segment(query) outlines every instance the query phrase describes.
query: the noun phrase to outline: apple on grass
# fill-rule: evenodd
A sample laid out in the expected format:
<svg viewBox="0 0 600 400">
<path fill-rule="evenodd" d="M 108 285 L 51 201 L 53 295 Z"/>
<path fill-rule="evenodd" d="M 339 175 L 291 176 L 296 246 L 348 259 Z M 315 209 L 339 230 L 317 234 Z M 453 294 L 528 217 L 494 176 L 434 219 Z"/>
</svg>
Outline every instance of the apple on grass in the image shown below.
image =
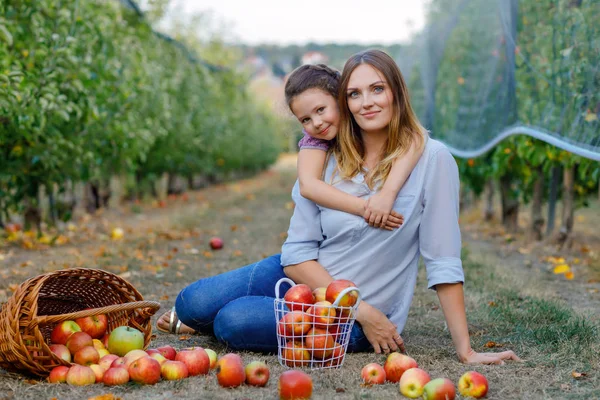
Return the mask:
<svg viewBox="0 0 600 400">
<path fill-rule="evenodd" d="M 48 379 L 49 383 L 65 383 L 66 381 L 67 374 L 70 368 L 66 366 L 58 366 L 53 368 L 50 372 Z"/>
<path fill-rule="evenodd" d="M 391 382 L 399 382 L 403 373 L 409 369 L 418 367 L 417 362 L 411 357 L 398 352 L 391 352 L 387 357 L 383 367 L 386 372 L 386 379 Z"/>
<path fill-rule="evenodd" d="M 417 398 L 423 395 L 425 385 L 431 380 L 430 375 L 425 371 L 419 368 L 410 368 L 403 373 L 399 381 L 399 387 L 400 393 L 406 397 L 411 398 Z"/>
<path fill-rule="evenodd" d="M 66 377 L 66 382 L 71 385 L 76 386 L 83 386 L 93 384 L 96 382 L 96 375 L 90 367 L 75 364 L 70 367 Z"/>
<path fill-rule="evenodd" d="M 203 375 L 208 373 L 210 369 L 210 360 L 208 354 L 202 347 L 198 347 L 190 350 L 180 350 L 177 354 L 174 360 L 183 362 L 186 366 L 188 370 L 189 376 Z"/>
<path fill-rule="evenodd" d="M 205 349 L 206 352 L 209 357 L 210 363 L 210 369 L 212 369 L 216 368 L 217 360 L 218 359 L 217 354 L 214 350 L 210 349 Z"/>
<path fill-rule="evenodd" d="M 148 355 L 160 363 L 162 367 L 162 364 L 167 361 L 171 361 L 164 357 L 162 354 L 158 353 L 152 353 Z"/>
<path fill-rule="evenodd" d="M 430 381 L 424 386 L 423 397 L 424 400 L 454 400 L 456 395 L 455 388 L 453 382 L 446 378 L 438 378 Z"/>
<path fill-rule="evenodd" d="M 76 364 L 85 365 L 89 366 L 89 365 L 98 363 L 100 358 L 98 351 L 92 346 L 86 346 L 74 353 L 73 359 Z"/>
<path fill-rule="evenodd" d="M 152 353 L 156 353 L 160 354 L 169 360 L 174 360 L 177 353 L 177 352 L 172 346 L 168 345 L 157 348 L 147 350 L 148 355 L 151 355 Z"/>
<path fill-rule="evenodd" d="M 53 344 L 49 346 L 49 348 L 53 354 L 54 354 L 59 358 L 69 363 L 70 363 L 72 359 L 71 354 L 67 347 L 65 345 L 59 344 Z"/>
<path fill-rule="evenodd" d="M 361 376 L 364 383 L 370 385 L 379 384 L 383 384 L 386 379 L 386 375 L 385 371 L 382 366 L 376 363 L 370 363 L 365 365 L 361 371 Z"/>
<path fill-rule="evenodd" d="M 127 369 L 131 380 L 137 383 L 144 384 L 155 384 L 161 379 L 161 366 L 156 360 L 148 356 L 144 356 L 132 362 Z"/>
<path fill-rule="evenodd" d="M 308 374 L 298 370 L 289 370 L 282 373 L 279 378 L 278 384 L 278 388 L 280 400 L 289 400 L 310 399 L 312 395 L 313 384 L 312 379 Z"/>
<path fill-rule="evenodd" d="M 125 365 L 125 359 L 122 357 L 118 357 L 117 355 L 117 358 L 113 360 L 113 361 L 110 365 L 111 369 L 113 367 L 123 367 L 127 369 L 127 368 Z"/>
<path fill-rule="evenodd" d="M 103 367 L 98 364 L 92 364 L 88 366 L 94 371 L 96 378 L 96 379 L 95 383 L 99 383 L 103 381 L 103 377 L 106 371 Z"/>
<path fill-rule="evenodd" d="M 77 319 L 75 321 L 79 326 L 83 332 L 88 333 L 92 338 L 96 339 L 100 339 L 105 335 L 108 325 L 108 319 L 106 315 L 102 314 L 98 315 L 94 315 Z"/>
<path fill-rule="evenodd" d="M 161 375 L 164 379 L 169 380 L 178 380 L 182 379 L 187 378 L 189 374 L 187 366 L 181 361 L 167 360 L 165 357 L 165 362 L 161 366 Z"/>
<path fill-rule="evenodd" d="M 246 383 L 250 385 L 260 387 L 264 387 L 267 383 L 270 376 L 270 372 L 268 367 L 265 362 L 256 360 L 251 362 L 245 367 Z"/>
<path fill-rule="evenodd" d="M 128 369 L 132 362 L 142 357 L 148 356 L 148 354 L 143 350 L 137 349 L 135 349 L 130 351 L 124 356 L 123 357 L 126 369 L 127 367 Z"/>
<path fill-rule="evenodd" d="M 130 351 L 136 349 L 143 349 L 144 345 L 144 337 L 143 333 L 136 329 L 128 326 L 119 326 L 112 331 L 109 336 L 107 348 L 111 354 L 115 354 L 122 357 L 126 355 Z"/>
<path fill-rule="evenodd" d="M 294 311 L 306 311 L 314 302 L 314 297 L 312 292 L 309 286 L 305 284 L 298 284 L 293 286 L 285 293 L 284 298 L 285 303 L 289 310 Z"/>
<path fill-rule="evenodd" d="M 217 237 L 212 237 L 209 242 L 210 247 L 214 250 L 217 250 L 222 248 L 224 244 L 223 240 L 221 238 Z"/>
<path fill-rule="evenodd" d="M 220 358 L 217 363 L 216 372 L 218 382 L 221 387 L 237 387 L 244 383 L 246 379 L 243 361 L 239 355 L 232 353 L 228 353 Z"/>
<path fill-rule="evenodd" d="M 488 391 L 489 387 L 486 377 L 479 373 L 475 371 L 468 371 L 461 376 L 458 382 L 458 389 L 460 394 L 465 397 L 472 397 L 477 399 L 485 397 Z"/>
<path fill-rule="evenodd" d="M 61 344 L 65 345 L 67 341 L 72 334 L 76 332 L 80 332 L 81 329 L 74 321 L 68 320 L 62 322 L 55 326 L 51 333 L 51 342 L 54 344 Z"/>
<path fill-rule="evenodd" d="M 74 356 L 76 352 L 83 348 L 88 346 L 93 348 L 93 341 L 91 337 L 87 333 L 81 332 L 76 332 L 71 335 L 67 341 L 66 345 L 72 355 Z"/>
<path fill-rule="evenodd" d="M 130 378 L 128 370 L 121 366 L 119 367 L 112 367 L 107 370 L 104 374 L 103 379 L 103 383 L 108 386 L 121 385 L 129 382 Z"/>
</svg>

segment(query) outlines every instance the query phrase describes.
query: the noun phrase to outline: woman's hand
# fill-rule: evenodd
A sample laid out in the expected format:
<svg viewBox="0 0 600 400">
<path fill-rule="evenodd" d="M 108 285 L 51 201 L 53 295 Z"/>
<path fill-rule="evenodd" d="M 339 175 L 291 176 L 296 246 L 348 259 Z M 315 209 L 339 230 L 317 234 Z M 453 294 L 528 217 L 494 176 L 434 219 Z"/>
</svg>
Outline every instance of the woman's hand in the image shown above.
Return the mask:
<svg viewBox="0 0 600 400">
<path fill-rule="evenodd" d="M 376 353 L 380 354 L 382 352 L 386 354 L 392 351 L 398 350 L 405 352 L 404 342 L 397 331 L 397 327 L 379 310 L 363 301 L 359 304 L 357 319 L 361 326 L 365 335 L 373 347 Z"/>
<path fill-rule="evenodd" d="M 468 353 L 464 355 L 459 355 L 460 361 L 466 364 L 489 364 L 504 365 L 506 360 L 523 361 L 511 350 L 507 351 L 494 353 L 478 353 L 471 349 Z"/>
<path fill-rule="evenodd" d="M 368 201 L 366 205 L 364 216 L 365 221 L 371 226 L 382 228 L 385 228 L 392 211 L 392 209 L 396 196 L 395 194 L 386 192 L 382 190 L 371 197 Z"/>
</svg>

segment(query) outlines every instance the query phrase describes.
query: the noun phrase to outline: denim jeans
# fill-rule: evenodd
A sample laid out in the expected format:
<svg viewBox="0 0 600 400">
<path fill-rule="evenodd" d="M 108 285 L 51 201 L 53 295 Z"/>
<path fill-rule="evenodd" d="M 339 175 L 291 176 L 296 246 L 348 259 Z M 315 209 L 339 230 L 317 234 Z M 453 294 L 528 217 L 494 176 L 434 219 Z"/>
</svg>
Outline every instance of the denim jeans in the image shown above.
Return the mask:
<svg viewBox="0 0 600 400">
<path fill-rule="evenodd" d="M 275 286 L 278 280 L 286 276 L 280 263 L 280 255 L 273 255 L 261 261 L 218 275 L 201 279 L 183 289 L 178 295 L 175 305 L 178 318 L 185 324 L 199 332 L 213 334 L 221 342 L 233 349 L 270 353 L 277 353 L 276 320 L 274 308 Z M 352 352 L 368 351 L 372 349 L 359 324 L 354 323 L 347 351 Z M 291 286 L 285 283 L 280 286 L 281 298 Z"/>
</svg>

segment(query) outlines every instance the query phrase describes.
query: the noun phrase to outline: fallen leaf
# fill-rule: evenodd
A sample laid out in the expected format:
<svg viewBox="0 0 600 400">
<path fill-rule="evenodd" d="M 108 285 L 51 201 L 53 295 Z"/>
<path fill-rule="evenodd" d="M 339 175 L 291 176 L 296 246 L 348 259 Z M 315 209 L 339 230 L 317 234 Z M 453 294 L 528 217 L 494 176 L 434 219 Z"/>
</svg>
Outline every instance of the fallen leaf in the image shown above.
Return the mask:
<svg viewBox="0 0 600 400">
<path fill-rule="evenodd" d="M 238 229 L 237 225 L 231 225 L 230 228 L 231 231 L 236 231 Z"/>
<path fill-rule="evenodd" d="M 203 254 L 203 256 L 207 258 L 211 258 L 213 257 L 213 253 L 209 251 L 204 251 Z"/>
<path fill-rule="evenodd" d="M 574 371 L 572 373 L 572 377 L 576 379 L 578 379 L 585 378 L 587 375 L 587 373 L 582 373 Z"/>
<path fill-rule="evenodd" d="M 488 301 L 488 306 L 491 307 L 496 307 L 496 303 L 494 301 L 490 301 L 489 303 Z"/>
<path fill-rule="evenodd" d="M 255 195 L 251 193 L 247 193 L 249 194 L 246 194 L 246 199 L 249 200 L 253 200 L 255 199 Z"/>
<path fill-rule="evenodd" d="M 554 275 L 555 274 L 562 274 L 566 273 L 570 271 L 570 266 L 566 264 L 559 264 L 558 266 L 557 264 L 553 270 Z"/>
<path fill-rule="evenodd" d="M 239 250 L 237 250 L 233 252 L 233 256 L 235 257 L 239 257 L 243 255 L 243 252 Z"/>
<path fill-rule="evenodd" d="M 178 339 L 181 341 L 188 340 L 192 337 L 189 335 L 182 335 L 178 337 L 180 338 Z"/>
<path fill-rule="evenodd" d="M 564 275 L 567 280 L 572 280 L 574 277 L 574 273 L 571 271 L 568 272 L 564 274 L 566 275 Z"/>
<path fill-rule="evenodd" d="M 484 347 L 489 348 L 500 347 L 504 347 L 504 344 L 497 343 L 493 341 L 488 341 L 484 346 Z"/>
<path fill-rule="evenodd" d="M 169 296 L 168 295 L 164 295 L 160 297 L 160 300 L 168 300 L 169 298 Z"/>
<path fill-rule="evenodd" d="M 120 397 L 116 397 L 114 394 L 110 393 L 106 394 L 104 394 L 88 398 L 88 400 L 118 400 L 122 399 Z"/>
<path fill-rule="evenodd" d="M 336 388 L 336 393 L 344 393 L 347 391 L 343 388 Z"/>
</svg>

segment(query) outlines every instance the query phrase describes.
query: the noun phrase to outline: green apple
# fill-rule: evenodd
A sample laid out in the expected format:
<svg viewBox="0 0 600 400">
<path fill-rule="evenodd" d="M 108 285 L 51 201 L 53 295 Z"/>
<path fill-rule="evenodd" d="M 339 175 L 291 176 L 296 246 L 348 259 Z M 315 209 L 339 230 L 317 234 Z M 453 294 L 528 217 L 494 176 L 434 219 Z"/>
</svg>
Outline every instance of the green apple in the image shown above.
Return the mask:
<svg viewBox="0 0 600 400">
<path fill-rule="evenodd" d="M 143 349 L 144 345 L 144 335 L 138 330 L 134 328 L 126 326 L 121 326 L 116 328 L 110 333 L 108 341 L 108 349 L 110 353 L 122 357 L 132 350 Z"/>
</svg>

